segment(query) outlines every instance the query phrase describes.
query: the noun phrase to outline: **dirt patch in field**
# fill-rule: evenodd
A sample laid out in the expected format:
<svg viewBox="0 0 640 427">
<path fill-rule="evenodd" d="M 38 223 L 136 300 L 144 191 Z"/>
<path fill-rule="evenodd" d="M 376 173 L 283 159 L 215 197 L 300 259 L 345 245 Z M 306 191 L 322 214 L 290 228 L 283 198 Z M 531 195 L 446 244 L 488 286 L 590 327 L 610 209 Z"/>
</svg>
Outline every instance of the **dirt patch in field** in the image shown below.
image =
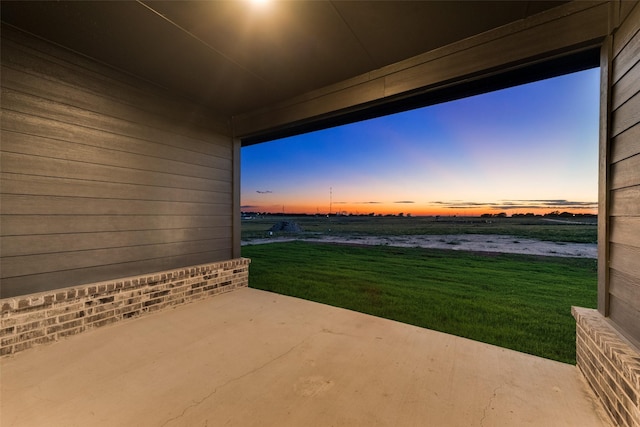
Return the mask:
<svg viewBox="0 0 640 427">
<path fill-rule="evenodd" d="M 320 236 L 312 238 L 302 238 L 276 237 L 243 241 L 241 245 L 294 241 L 307 241 L 329 243 L 369 245 L 382 245 L 402 247 L 416 247 L 485 252 L 514 253 L 536 255 L 568 257 L 597 258 L 597 244 L 543 241 L 502 235 L 465 234 L 459 235 L 420 235 L 398 236 Z"/>
</svg>

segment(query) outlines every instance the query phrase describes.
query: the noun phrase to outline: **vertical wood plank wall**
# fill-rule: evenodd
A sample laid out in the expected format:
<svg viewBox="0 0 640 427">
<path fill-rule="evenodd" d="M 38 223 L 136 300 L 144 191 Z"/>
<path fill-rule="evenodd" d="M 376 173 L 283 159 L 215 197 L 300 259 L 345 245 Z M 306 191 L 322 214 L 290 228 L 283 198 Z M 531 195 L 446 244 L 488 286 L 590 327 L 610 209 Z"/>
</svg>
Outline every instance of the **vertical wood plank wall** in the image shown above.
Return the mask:
<svg viewBox="0 0 640 427">
<path fill-rule="evenodd" d="M 170 96 L 152 85 L 12 29 L 2 27 L 2 109 L 0 154 L 1 188 L 1 297 L 8 297 L 233 258 L 232 226 L 233 198 L 233 140 L 226 122 L 193 104 Z"/>
<path fill-rule="evenodd" d="M 611 74 L 611 93 L 609 207 L 609 275 L 608 297 L 609 303 L 608 312 L 611 319 L 636 343 L 640 343 L 640 5 L 636 2 L 623 2 L 620 11 L 622 22 L 613 35 Z"/>
</svg>

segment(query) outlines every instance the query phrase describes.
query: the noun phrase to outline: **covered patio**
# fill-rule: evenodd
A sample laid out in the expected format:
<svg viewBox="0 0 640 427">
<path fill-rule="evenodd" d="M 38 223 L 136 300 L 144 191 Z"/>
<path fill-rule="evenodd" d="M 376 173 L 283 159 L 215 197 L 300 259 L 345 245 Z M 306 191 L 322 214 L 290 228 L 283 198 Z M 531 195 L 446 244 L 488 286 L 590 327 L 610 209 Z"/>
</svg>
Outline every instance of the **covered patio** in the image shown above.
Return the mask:
<svg viewBox="0 0 640 427">
<path fill-rule="evenodd" d="M 2 362 L 2 400 L 0 424 L 4 427 L 17 426 L 431 426 L 609 426 L 609 422 L 577 367 L 449 335 L 355 312 L 244 287 L 235 291 L 151 315 L 103 327 L 50 345 L 38 347 Z"/>
<path fill-rule="evenodd" d="M 137 2 L 1 1 L 1 66 L 0 304 L 1 426 L 258 425 L 546 425 L 603 425 L 600 403 L 613 423 L 630 427 L 640 426 L 640 99 L 640 6 L 637 1 L 276 1 L 271 9 L 254 9 L 245 1 Z M 361 314 L 248 289 L 250 261 L 241 257 L 240 154 L 244 146 L 535 81 L 600 66 L 598 262 L 598 310 L 576 310 L 578 368 Z"/>
</svg>

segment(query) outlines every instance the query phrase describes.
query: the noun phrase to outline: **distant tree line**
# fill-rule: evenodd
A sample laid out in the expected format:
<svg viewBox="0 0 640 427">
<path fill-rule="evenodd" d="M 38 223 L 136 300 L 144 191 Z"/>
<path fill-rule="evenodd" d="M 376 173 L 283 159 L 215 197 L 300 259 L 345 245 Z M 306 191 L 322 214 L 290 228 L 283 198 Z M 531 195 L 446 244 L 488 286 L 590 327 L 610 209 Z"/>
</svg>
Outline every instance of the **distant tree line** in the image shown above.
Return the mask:
<svg viewBox="0 0 640 427">
<path fill-rule="evenodd" d="M 358 217 L 404 217 L 408 218 L 413 217 L 411 213 L 385 214 L 377 213 L 373 212 L 369 213 L 356 213 L 358 214 L 344 212 L 330 213 L 331 214 L 323 213 L 310 214 L 306 213 L 296 213 L 264 212 L 242 211 L 242 218 L 265 216 L 286 217 L 294 216 L 305 217 L 337 217 L 341 216 Z"/>
<path fill-rule="evenodd" d="M 566 212 L 555 211 L 544 214 L 524 213 L 515 213 L 510 216 L 513 218 L 536 217 L 543 218 L 541 217 L 554 218 L 596 218 L 598 214 L 582 213 L 576 213 Z M 504 218 L 508 216 L 504 211 L 499 213 L 486 213 L 481 215 L 481 218 Z"/>
<path fill-rule="evenodd" d="M 371 212 L 367 213 L 358 214 L 342 212 L 326 214 L 326 213 L 309 214 L 305 213 L 281 213 L 259 212 L 242 212 L 243 218 L 265 216 L 287 217 L 291 216 L 312 217 L 316 217 L 320 216 L 325 217 L 347 216 L 352 217 L 403 217 L 408 218 L 412 217 L 412 213 L 384 214 Z M 545 214 L 523 213 L 515 213 L 510 216 L 513 218 L 518 218 L 535 217 L 540 218 L 544 217 L 549 218 L 597 218 L 597 214 L 564 212 L 554 211 Z M 498 213 L 485 213 L 480 215 L 481 218 L 508 218 L 507 212 L 500 212 Z M 440 218 L 439 214 L 436 219 Z M 456 218 L 456 215 L 451 216 Z"/>
</svg>

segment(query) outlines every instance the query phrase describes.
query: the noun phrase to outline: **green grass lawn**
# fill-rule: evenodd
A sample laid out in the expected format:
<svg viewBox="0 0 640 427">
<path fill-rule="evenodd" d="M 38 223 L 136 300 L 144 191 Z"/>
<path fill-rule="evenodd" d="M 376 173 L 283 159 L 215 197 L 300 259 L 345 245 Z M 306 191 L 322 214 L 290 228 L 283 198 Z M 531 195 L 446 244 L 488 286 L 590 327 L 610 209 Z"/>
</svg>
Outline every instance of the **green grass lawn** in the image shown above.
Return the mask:
<svg viewBox="0 0 640 427">
<path fill-rule="evenodd" d="M 571 305 L 596 308 L 597 298 L 596 260 L 590 259 L 479 253 L 457 251 L 379 246 L 361 247 L 300 242 L 243 246 L 242 256 L 251 258 L 250 287 L 302 298 L 449 333 L 567 363 L 575 363 L 575 322 L 570 312 Z"/>
</svg>

